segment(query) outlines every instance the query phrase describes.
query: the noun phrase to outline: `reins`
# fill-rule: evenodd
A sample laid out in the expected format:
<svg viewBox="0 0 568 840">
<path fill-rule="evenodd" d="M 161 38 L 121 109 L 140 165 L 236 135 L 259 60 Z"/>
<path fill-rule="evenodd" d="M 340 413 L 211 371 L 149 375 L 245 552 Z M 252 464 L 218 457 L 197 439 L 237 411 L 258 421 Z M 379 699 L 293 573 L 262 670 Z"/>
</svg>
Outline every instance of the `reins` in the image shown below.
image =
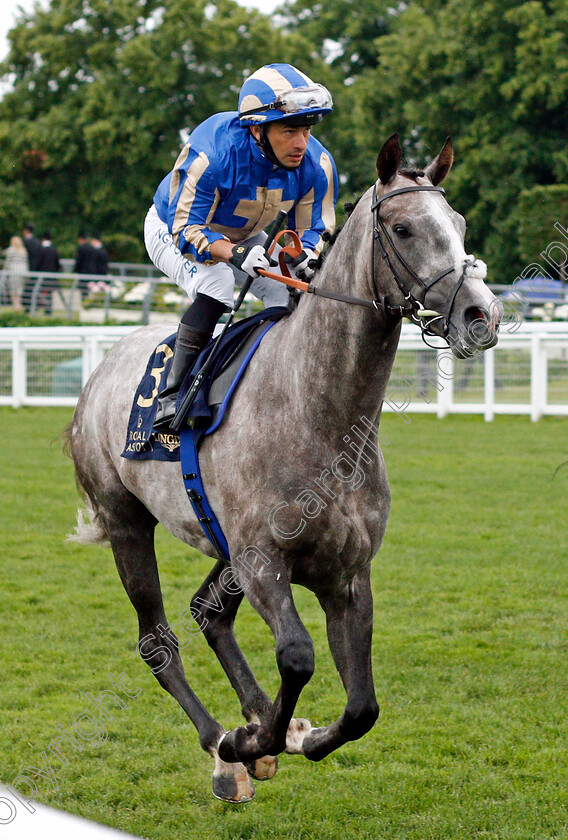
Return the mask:
<svg viewBox="0 0 568 840">
<path fill-rule="evenodd" d="M 286 284 L 291 287 L 312 295 L 374 309 L 382 313 L 386 319 L 406 317 L 420 327 L 423 339 L 427 344 L 425 336 L 443 337 L 447 341 L 450 316 L 458 293 L 465 279 L 468 265 L 470 261 L 466 261 L 462 274 L 452 293 L 447 318 L 437 311 L 425 308 L 426 296 L 433 286 L 456 269 L 454 265 L 442 270 L 429 280 L 423 281 L 408 264 L 400 253 L 379 214 L 379 208 L 385 200 L 401 194 L 420 191 L 438 192 L 445 196 L 445 190 L 441 187 L 417 184 L 412 186 L 396 189 L 377 198 L 375 184 L 373 191 L 371 210 L 373 214 L 372 282 L 375 299 L 364 299 L 322 288 L 291 277 L 285 261 L 285 255 L 298 256 L 303 247 L 295 231 L 285 230 L 278 234 L 278 239 L 285 235 L 293 241 L 281 249 L 279 256 L 280 273 L 259 269 L 259 274 Z M 382 257 L 385 261 L 404 299 L 403 304 L 394 304 L 390 302 L 387 295 L 381 296 L 378 289 L 375 273 L 375 243 L 379 243 Z M 396 271 L 385 242 L 390 246 L 391 251 L 403 268 L 421 288 L 424 292 L 422 302 L 414 295 Z M 432 324 L 441 319 L 445 321 L 442 336 L 431 329 Z M 275 248 L 275 242 L 269 252 Z"/>
<path fill-rule="evenodd" d="M 306 293 L 338 301 L 367 307 L 377 309 L 378 301 L 360 298 L 336 292 L 326 289 L 312 286 L 309 283 L 293 278 L 288 274 L 281 274 L 261 269 L 258 270 L 260 275 L 282 282 L 291 287 Z M 298 238 L 294 231 L 284 230 L 280 235 L 286 234 Z M 288 271 L 287 266 L 281 264 L 282 271 Z M 287 253 L 292 253 L 291 246 L 286 247 L 290 249 Z M 302 250 L 301 245 L 297 253 Z"/>
<path fill-rule="evenodd" d="M 279 233 L 278 238 L 287 235 L 293 240 L 293 244 L 289 244 L 281 249 L 279 256 L 279 263 L 282 274 L 262 269 L 258 272 L 263 276 L 276 280 L 305 293 L 350 304 L 362 306 L 383 312 L 388 317 L 394 314 L 401 316 L 405 314 L 404 307 L 395 306 L 391 307 L 387 302 L 386 297 L 382 298 L 377 294 L 377 299 L 365 299 L 314 286 L 309 283 L 291 277 L 284 258 L 285 253 L 295 258 L 303 249 L 301 241 L 295 232 L 290 230 L 284 230 Z M 269 250 L 269 254 L 274 250 L 274 245 Z"/>
</svg>

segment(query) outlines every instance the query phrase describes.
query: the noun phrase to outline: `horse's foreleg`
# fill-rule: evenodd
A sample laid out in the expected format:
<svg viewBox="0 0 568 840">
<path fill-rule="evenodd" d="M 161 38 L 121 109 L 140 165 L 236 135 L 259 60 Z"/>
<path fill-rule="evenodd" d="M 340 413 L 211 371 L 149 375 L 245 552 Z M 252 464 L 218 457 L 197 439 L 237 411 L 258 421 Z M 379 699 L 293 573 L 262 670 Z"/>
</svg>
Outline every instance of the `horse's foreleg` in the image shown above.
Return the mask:
<svg viewBox="0 0 568 840">
<path fill-rule="evenodd" d="M 274 756 L 286 749 L 286 735 L 300 693 L 313 674 L 314 666 L 313 643 L 296 610 L 293 600 L 288 571 L 280 560 L 274 560 L 251 578 L 241 581 L 244 591 L 252 605 L 269 626 L 275 637 L 277 662 L 281 677 L 281 685 L 275 701 L 258 724 L 252 723 L 231 731 L 224 736 L 219 744 L 219 753 L 225 761 L 252 761 L 266 755 Z"/>
<path fill-rule="evenodd" d="M 240 701 L 244 717 L 250 722 L 256 722 L 271 711 L 272 701 L 259 685 L 238 644 L 234 634 L 234 620 L 244 595 L 243 591 L 234 587 L 229 591 L 223 584 L 223 574 L 228 567 L 223 561 L 219 561 L 194 596 L 191 603 L 192 615 L 200 626 L 209 645 L 215 653 Z"/>
<path fill-rule="evenodd" d="M 192 615 L 201 628 L 207 642 L 216 655 L 240 701 L 243 715 L 249 723 L 259 723 L 272 712 L 272 701 L 259 685 L 238 644 L 234 634 L 234 620 L 244 595 L 238 587 L 224 585 L 227 567 L 224 561 L 219 561 L 194 596 L 191 603 Z M 277 769 L 277 759 L 272 756 L 266 756 L 246 766 L 250 773 L 257 779 L 261 780 L 273 777 Z"/>
<path fill-rule="evenodd" d="M 209 713 L 188 684 L 179 653 L 177 640 L 168 624 L 164 609 L 154 548 L 154 536 L 155 520 L 133 496 L 127 503 L 112 505 L 111 510 L 120 510 L 120 517 L 101 511 L 101 518 L 105 525 L 121 579 L 129 597 L 138 614 L 140 635 L 138 649 L 141 656 L 148 664 L 161 686 L 176 699 L 197 729 L 202 748 L 215 758 L 213 790 L 215 796 L 228 802 L 239 802 L 251 800 L 255 792 L 243 764 L 227 764 L 218 756 L 217 745 L 225 730 Z"/>
<path fill-rule="evenodd" d="M 347 704 L 341 717 L 331 725 L 298 733 L 290 746 L 289 752 L 300 752 L 312 760 L 319 760 L 347 742 L 358 739 L 371 729 L 378 717 L 379 709 L 375 694 L 372 672 L 371 651 L 373 613 L 372 596 L 369 577 L 371 567 L 365 567 L 352 581 L 347 590 L 340 593 L 320 595 L 319 599 L 326 614 L 328 638 L 331 652 L 347 694 Z"/>
</svg>

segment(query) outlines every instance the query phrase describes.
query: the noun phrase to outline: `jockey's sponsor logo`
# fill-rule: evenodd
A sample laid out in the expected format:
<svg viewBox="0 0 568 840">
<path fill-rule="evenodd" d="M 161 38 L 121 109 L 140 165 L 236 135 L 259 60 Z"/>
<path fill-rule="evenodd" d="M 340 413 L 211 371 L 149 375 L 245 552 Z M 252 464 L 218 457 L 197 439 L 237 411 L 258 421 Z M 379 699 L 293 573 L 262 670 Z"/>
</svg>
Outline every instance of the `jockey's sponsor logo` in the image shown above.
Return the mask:
<svg viewBox="0 0 568 840">
<path fill-rule="evenodd" d="M 171 234 L 167 230 L 161 228 L 156 231 L 156 238 L 162 242 L 168 244 L 173 243 L 173 239 Z"/>
</svg>

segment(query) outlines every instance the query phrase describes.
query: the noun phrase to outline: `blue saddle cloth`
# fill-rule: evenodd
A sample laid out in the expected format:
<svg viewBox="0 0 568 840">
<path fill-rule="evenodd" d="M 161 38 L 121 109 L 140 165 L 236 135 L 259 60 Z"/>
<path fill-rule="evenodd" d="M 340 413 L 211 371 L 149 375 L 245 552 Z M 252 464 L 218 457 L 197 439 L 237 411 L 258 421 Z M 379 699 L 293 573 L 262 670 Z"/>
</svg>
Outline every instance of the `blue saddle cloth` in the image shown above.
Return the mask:
<svg viewBox="0 0 568 840">
<path fill-rule="evenodd" d="M 174 332 L 157 346 L 149 360 L 143 377 L 136 391 L 128 423 L 126 441 L 122 457 L 135 460 L 149 460 L 180 461 L 179 436 L 175 434 L 154 432 L 153 423 L 157 408 L 157 399 L 160 388 L 167 378 L 176 336 Z M 211 434 L 220 425 L 231 397 L 252 355 L 248 355 L 245 364 L 240 366 L 233 381 L 229 385 L 226 397 L 220 407 L 209 406 L 209 394 L 212 384 L 227 368 L 239 349 L 258 326 L 265 323 L 268 328 L 290 312 L 286 307 L 273 307 L 261 311 L 255 315 L 237 322 L 227 330 L 190 411 L 190 416 L 199 420 L 199 427 Z M 186 376 L 177 398 L 177 406 L 181 404 L 195 377 L 212 351 L 215 342 L 213 338 L 197 359 L 193 368 Z"/>
<path fill-rule="evenodd" d="M 230 559 L 227 542 L 217 519 L 208 502 L 199 467 L 199 447 L 203 437 L 213 433 L 221 424 L 232 396 L 249 362 L 265 334 L 279 320 L 290 313 L 288 307 L 273 307 L 238 322 L 228 329 L 217 350 L 199 392 L 190 410 L 190 417 L 194 419 L 194 424 L 184 427 L 180 435 L 152 430 L 157 406 L 157 399 L 161 384 L 166 381 L 175 343 L 175 334 L 169 336 L 156 348 L 149 360 L 143 377 L 136 392 L 130 414 L 125 445 L 121 457 L 136 460 L 180 461 L 187 494 L 204 532 L 218 553 L 229 563 Z M 185 378 L 177 399 L 177 406 L 181 404 L 195 377 L 212 351 L 215 341 L 211 340 Z M 212 388 L 216 389 L 217 396 L 213 397 Z"/>
</svg>

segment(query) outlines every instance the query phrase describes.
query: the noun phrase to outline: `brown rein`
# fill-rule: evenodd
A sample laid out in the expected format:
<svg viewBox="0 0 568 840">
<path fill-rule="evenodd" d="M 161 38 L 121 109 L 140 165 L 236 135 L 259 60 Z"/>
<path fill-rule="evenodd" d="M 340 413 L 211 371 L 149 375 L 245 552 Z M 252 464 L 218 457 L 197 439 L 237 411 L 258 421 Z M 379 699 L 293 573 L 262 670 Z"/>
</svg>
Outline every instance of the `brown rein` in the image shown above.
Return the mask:
<svg viewBox="0 0 568 840">
<path fill-rule="evenodd" d="M 342 302 L 360 305 L 378 310 L 385 310 L 380 300 L 371 300 L 359 298 L 316 287 L 306 282 L 291 277 L 288 267 L 285 261 L 285 256 L 297 257 L 304 248 L 297 234 L 290 230 L 282 230 L 267 253 L 272 254 L 278 239 L 285 235 L 291 237 L 292 243 L 282 247 L 279 253 L 279 266 L 282 274 L 262 269 L 257 269 L 260 275 L 276 280 L 298 290 L 314 295 Z M 400 307 L 396 307 L 397 313 Z"/>
</svg>

